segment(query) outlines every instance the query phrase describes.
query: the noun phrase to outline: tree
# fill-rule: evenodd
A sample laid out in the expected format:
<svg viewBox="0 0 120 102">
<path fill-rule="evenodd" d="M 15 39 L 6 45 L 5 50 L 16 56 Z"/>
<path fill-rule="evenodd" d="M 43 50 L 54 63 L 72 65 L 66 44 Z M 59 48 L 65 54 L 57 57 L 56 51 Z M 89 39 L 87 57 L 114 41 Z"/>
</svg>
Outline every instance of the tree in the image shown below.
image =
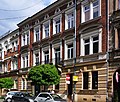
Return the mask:
<svg viewBox="0 0 120 102">
<path fill-rule="evenodd" d="M 32 67 L 28 73 L 28 80 L 32 80 L 33 83 L 39 85 L 46 85 L 47 86 L 55 84 L 56 85 L 59 83 L 60 79 L 60 74 L 59 76 L 57 68 L 53 65 L 47 64 L 43 64 L 45 65 L 41 65 Z"/>
<path fill-rule="evenodd" d="M 13 87 L 12 86 L 14 85 L 14 82 L 12 78 L 10 77 L 8 78 L 0 78 L 0 89 L 5 88 L 9 89 Z"/>
</svg>

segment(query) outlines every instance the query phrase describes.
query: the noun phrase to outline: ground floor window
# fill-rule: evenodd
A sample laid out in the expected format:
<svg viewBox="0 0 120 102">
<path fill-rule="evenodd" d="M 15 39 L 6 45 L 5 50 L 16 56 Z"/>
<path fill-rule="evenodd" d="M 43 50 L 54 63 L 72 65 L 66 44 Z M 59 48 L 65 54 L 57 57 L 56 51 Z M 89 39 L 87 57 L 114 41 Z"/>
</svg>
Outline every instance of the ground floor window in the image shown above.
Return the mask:
<svg viewBox="0 0 120 102">
<path fill-rule="evenodd" d="M 92 89 L 98 89 L 98 71 L 93 71 L 92 74 Z"/>
<path fill-rule="evenodd" d="M 83 72 L 83 89 L 88 89 L 88 72 Z"/>
</svg>

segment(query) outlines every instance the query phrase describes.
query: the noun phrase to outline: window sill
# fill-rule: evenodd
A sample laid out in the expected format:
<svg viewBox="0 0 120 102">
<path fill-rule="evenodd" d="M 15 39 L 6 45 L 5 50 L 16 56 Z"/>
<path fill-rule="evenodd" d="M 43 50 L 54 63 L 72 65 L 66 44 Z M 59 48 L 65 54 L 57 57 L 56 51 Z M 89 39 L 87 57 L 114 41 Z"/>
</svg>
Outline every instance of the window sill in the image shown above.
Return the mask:
<svg viewBox="0 0 120 102">
<path fill-rule="evenodd" d="M 81 26 L 84 25 L 88 24 L 92 22 L 94 22 L 101 19 L 101 16 L 97 17 L 93 19 L 91 19 L 87 21 L 83 22 L 81 22 Z"/>
</svg>

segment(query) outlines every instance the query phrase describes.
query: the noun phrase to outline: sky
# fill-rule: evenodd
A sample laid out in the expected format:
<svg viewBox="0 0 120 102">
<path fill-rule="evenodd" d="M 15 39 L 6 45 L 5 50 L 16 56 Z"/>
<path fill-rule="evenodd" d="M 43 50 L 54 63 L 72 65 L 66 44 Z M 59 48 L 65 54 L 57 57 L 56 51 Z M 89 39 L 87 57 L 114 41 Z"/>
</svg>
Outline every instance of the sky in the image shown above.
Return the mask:
<svg viewBox="0 0 120 102">
<path fill-rule="evenodd" d="M 10 30 L 11 31 L 15 30 L 17 28 L 17 24 L 24 20 L 25 19 L 33 15 L 44 8 L 56 1 L 58 0 L 0 0 L 0 36 L 4 34 Z"/>
</svg>

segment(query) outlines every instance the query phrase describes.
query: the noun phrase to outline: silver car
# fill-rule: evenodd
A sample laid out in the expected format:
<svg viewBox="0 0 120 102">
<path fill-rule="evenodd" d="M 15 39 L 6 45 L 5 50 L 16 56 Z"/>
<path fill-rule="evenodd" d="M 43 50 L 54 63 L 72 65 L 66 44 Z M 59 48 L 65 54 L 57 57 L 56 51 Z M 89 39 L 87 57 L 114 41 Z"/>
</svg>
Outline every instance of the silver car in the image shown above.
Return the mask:
<svg viewBox="0 0 120 102">
<path fill-rule="evenodd" d="M 35 98 L 34 102 L 68 102 L 66 100 L 61 98 L 59 95 L 47 92 L 41 92 L 41 94 L 40 92 L 36 98 Z"/>
</svg>

